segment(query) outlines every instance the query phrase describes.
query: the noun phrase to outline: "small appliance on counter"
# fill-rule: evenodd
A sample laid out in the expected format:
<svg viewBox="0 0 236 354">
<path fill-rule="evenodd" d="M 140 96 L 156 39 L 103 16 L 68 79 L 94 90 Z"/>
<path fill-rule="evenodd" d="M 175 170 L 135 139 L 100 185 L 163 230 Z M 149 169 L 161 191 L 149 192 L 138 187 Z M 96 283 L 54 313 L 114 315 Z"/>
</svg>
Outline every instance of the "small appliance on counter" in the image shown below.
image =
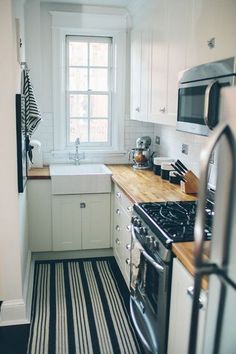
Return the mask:
<svg viewBox="0 0 236 354">
<path fill-rule="evenodd" d="M 34 168 L 42 168 L 43 166 L 43 156 L 42 151 L 41 142 L 37 140 L 30 140 L 31 149 L 32 154 L 31 167 Z"/>
<path fill-rule="evenodd" d="M 167 163 L 165 162 L 161 164 L 161 178 L 167 180 L 169 180 L 169 173 L 172 171 L 174 171 L 174 169 L 171 164 L 172 163 Z"/>
<path fill-rule="evenodd" d="M 151 168 L 152 164 L 152 157 L 154 153 L 151 153 L 150 147 L 151 143 L 151 138 L 148 136 L 143 136 L 145 137 L 141 137 L 136 140 L 136 148 L 131 149 L 131 150 L 129 154 L 129 159 L 133 158 L 132 159 L 134 163 L 133 168 L 138 169 L 147 169 Z"/>
<path fill-rule="evenodd" d="M 170 163 L 174 162 L 174 159 L 173 159 L 169 157 L 154 157 L 153 160 L 153 170 L 156 175 L 161 175 L 161 167 L 162 163 Z"/>
</svg>

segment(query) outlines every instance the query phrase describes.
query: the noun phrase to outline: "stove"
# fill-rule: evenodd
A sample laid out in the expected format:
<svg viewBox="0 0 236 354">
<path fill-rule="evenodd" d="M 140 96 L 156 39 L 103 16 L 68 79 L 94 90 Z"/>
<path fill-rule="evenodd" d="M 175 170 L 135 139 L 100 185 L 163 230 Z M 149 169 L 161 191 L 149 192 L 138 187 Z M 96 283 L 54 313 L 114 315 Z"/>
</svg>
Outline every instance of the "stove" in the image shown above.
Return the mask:
<svg viewBox="0 0 236 354">
<path fill-rule="evenodd" d="M 186 242 L 194 240 L 194 227 L 196 214 L 197 202 L 193 201 L 178 201 L 176 202 L 167 202 L 145 203 L 139 203 L 134 206 L 134 210 L 139 217 L 138 220 L 134 221 L 134 226 L 142 226 L 140 225 L 135 225 L 135 223 L 139 223 L 141 218 L 145 223 L 165 246 L 168 248 L 174 242 Z M 208 200 L 206 204 L 205 213 L 206 217 L 205 232 L 205 239 L 210 241 L 212 230 L 212 221 L 214 214 L 214 204 Z"/>
<path fill-rule="evenodd" d="M 133 322 L 142 342 L 148 353 L 152 353 L 165 354 L 167 351 L 168 325 L 171 284 L 172 264 L 173 255 L 171 249 L 171 245 L 175 242 L 194 241 L 194 228 L 197 205 L 195 201 L 185 202 L 179 201 L 177 202 L 139 203 L 134 205 L 133 215 L 131 219 L 131 250 L 130 273 L 130 311 Z M 205 229 L 205 237 L 207 241 L 211 238 L 212 228 L 212 224 L 214 213 L 214 203 L 208 200 L 205 209 L 206 218 Z"/>
</svg>

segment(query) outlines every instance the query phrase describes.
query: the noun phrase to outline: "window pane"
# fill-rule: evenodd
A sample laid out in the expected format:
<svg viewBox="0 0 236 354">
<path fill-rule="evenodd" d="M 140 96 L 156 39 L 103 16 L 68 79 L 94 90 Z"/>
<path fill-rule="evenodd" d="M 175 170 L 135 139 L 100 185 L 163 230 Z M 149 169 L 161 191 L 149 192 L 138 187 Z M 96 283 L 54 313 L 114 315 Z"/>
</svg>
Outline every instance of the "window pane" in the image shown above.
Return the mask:
<svg viewBox="0 0 236 354">
<path fill-rule="evenodd" d="M 108 78 L 108 70 L 106 69 L 90 69 L 90 89 L 94 90 L 95 91 L 107 91 L 108 89 L 108 82 L 107 84 Z"/>
<path fill-rule="evenodd" d="M 84 42 L 71 42 L 70 40 L 69 45 L 69 65 L 72 66 L 87 66 L 88 64 L 88 43 Z"/>
<path fill-rule="evenodd" d="M 70 95 L 70 117 L 88 117 L 88 96 L 86 95 Z"/>
<path fill-rule="evenodd" d="M 79 68 L 70 68 L 69 71 L 69 90 L 76 91 L 87 91 L 88 87 L 88 73 L 87 69 Z"/>
<path fill-rule="evenodd" d="M 108 96 L 106 95 L 91 95 L 90 98 L 90 116 L 93 117 L 108 117 Z"/>
<path fill-rule="evenodd" d="M 90 65 L 93 66 L 108 66 L 108 43 L 90 43 Z"/>
<path fill-rule="evenodd" d="M 70 139 L 70 143 L 76 142 L 75 141 L 78 136 L 79 137 L 81 142 L 88 142 L 88 120 L 86 119 L 71 119 L 70 122 L 70 133 L 69 137 Z"/>
<path fill-rule="evenodd" d="M 90 141 L 93 142 L 107 142 L 108 140 L 108 120 L 104 119 L 91 119 L 90 122 Z"/>
</svg>

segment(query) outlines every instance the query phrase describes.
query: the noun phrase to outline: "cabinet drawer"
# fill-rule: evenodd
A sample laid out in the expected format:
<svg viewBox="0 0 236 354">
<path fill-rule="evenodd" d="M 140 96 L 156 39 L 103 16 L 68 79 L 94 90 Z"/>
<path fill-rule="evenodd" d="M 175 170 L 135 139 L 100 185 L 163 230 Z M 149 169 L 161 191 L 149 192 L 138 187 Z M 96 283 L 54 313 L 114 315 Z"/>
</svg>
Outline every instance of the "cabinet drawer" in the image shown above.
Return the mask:
<svg viewBox="0 0 236 354">
<path fill-rule="evenodd" d="M 125 210 L 127 214 L 131 216 L 132 214 L 133 208 L 133 204 L 132 202 L 124 193 L 116 184 L 115 186 L 115 191 L 114 189 L 115 197 L 115 201 L 117 201 L 123 208 Z"/>
</svg>

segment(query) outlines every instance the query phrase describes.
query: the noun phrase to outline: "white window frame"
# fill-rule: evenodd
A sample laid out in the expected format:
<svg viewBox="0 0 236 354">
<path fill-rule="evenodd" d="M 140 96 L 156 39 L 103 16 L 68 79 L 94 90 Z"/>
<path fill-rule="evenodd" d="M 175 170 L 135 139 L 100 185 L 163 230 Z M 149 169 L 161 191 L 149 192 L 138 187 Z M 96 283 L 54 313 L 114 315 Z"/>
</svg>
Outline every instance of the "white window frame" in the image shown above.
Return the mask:
<svg viewBox="0 0 236 354">
<path fill-rule="evenodd" d="M 108 73 L 108 89 L 106 94 L 102 91 L 91 91 L 88 87 L 88 91 L 74 91 L 75 94 L 84 94 L 88 96 L 93 95 L 106 95 L 108 98 L 108 114 L 107 118 L 108 124 L 108 137 L 107 142 L 80 142 L 80 147 L 89 148 L 101 147 L 102 146 L 106 148 L 112 146 L 112 136 L 111 132 L 112 128 L 112 123 L 111 96 L 111 87 L 113 72 L 111 64 L 112 60 L 112 40 L 110 37 L 92 36 L 66 36 L 66 45 L 67 49 L 66 54 L 66 90 L 65 94 L 66 104 L 66 123 L 67 127 L 66 136 L 66 147 L 69 148 L 73 146 L 73 143 L 70 143 L 70 130 L 69 107 L 69 66 L 69 53 L 68 40 L 72 39 L 79 42 L 90 42 L 94 43 L 96 41 L 100 43 L 108 43 L 108 63 L 107 67 Z M 97 118 L 90 117 L 89 98 L 88 101 L 88 121 L 91 119 L 95 119 Z M 88 63 L 89 61 L 89 52 L 88 54 Z M 90 129 L 89 128 L 88 134 L 90 133 Z M 102 116 L 101 119 L 105 119 Z M 89 64 L 88 68 L 91 66 Z"/>
<path fill-rule="evenodd" d="M 113 69 L 113 77 L 111 85 L 111 99 L 112 103 L 111 110 L 112 117 L 111 132 L 111 138 L 112 142 L 110 146 L 81 147 L 83 151 L 87 152 L 106 153 L 125 153 L 124 148 L 124 131 L 125 109 L 126 87 L 126 19 L 123 15 L 121 22 L 119 16 L 88 14 L 78 14 L 51 12 L 52 18 L 52 38 L 53 94 L 54 133 L 54 152 L 61 152 L 71 150 L 71 146 L 67 146 L 66 141 L 66 123 L 65 119 L 66 113 L 65 95 L 66 83 L 65 71 L 66 65 L 65 61 L 66 39 L 66 35 L 103 36 L 112 38 L 112 61 L 111 65 Z M 86 24 L 87 28 L 75 27 L 75 23 L 81 24 L 81 22 Z M 70 27 L 74 24 L 73 28 Z"/>
</svg>

